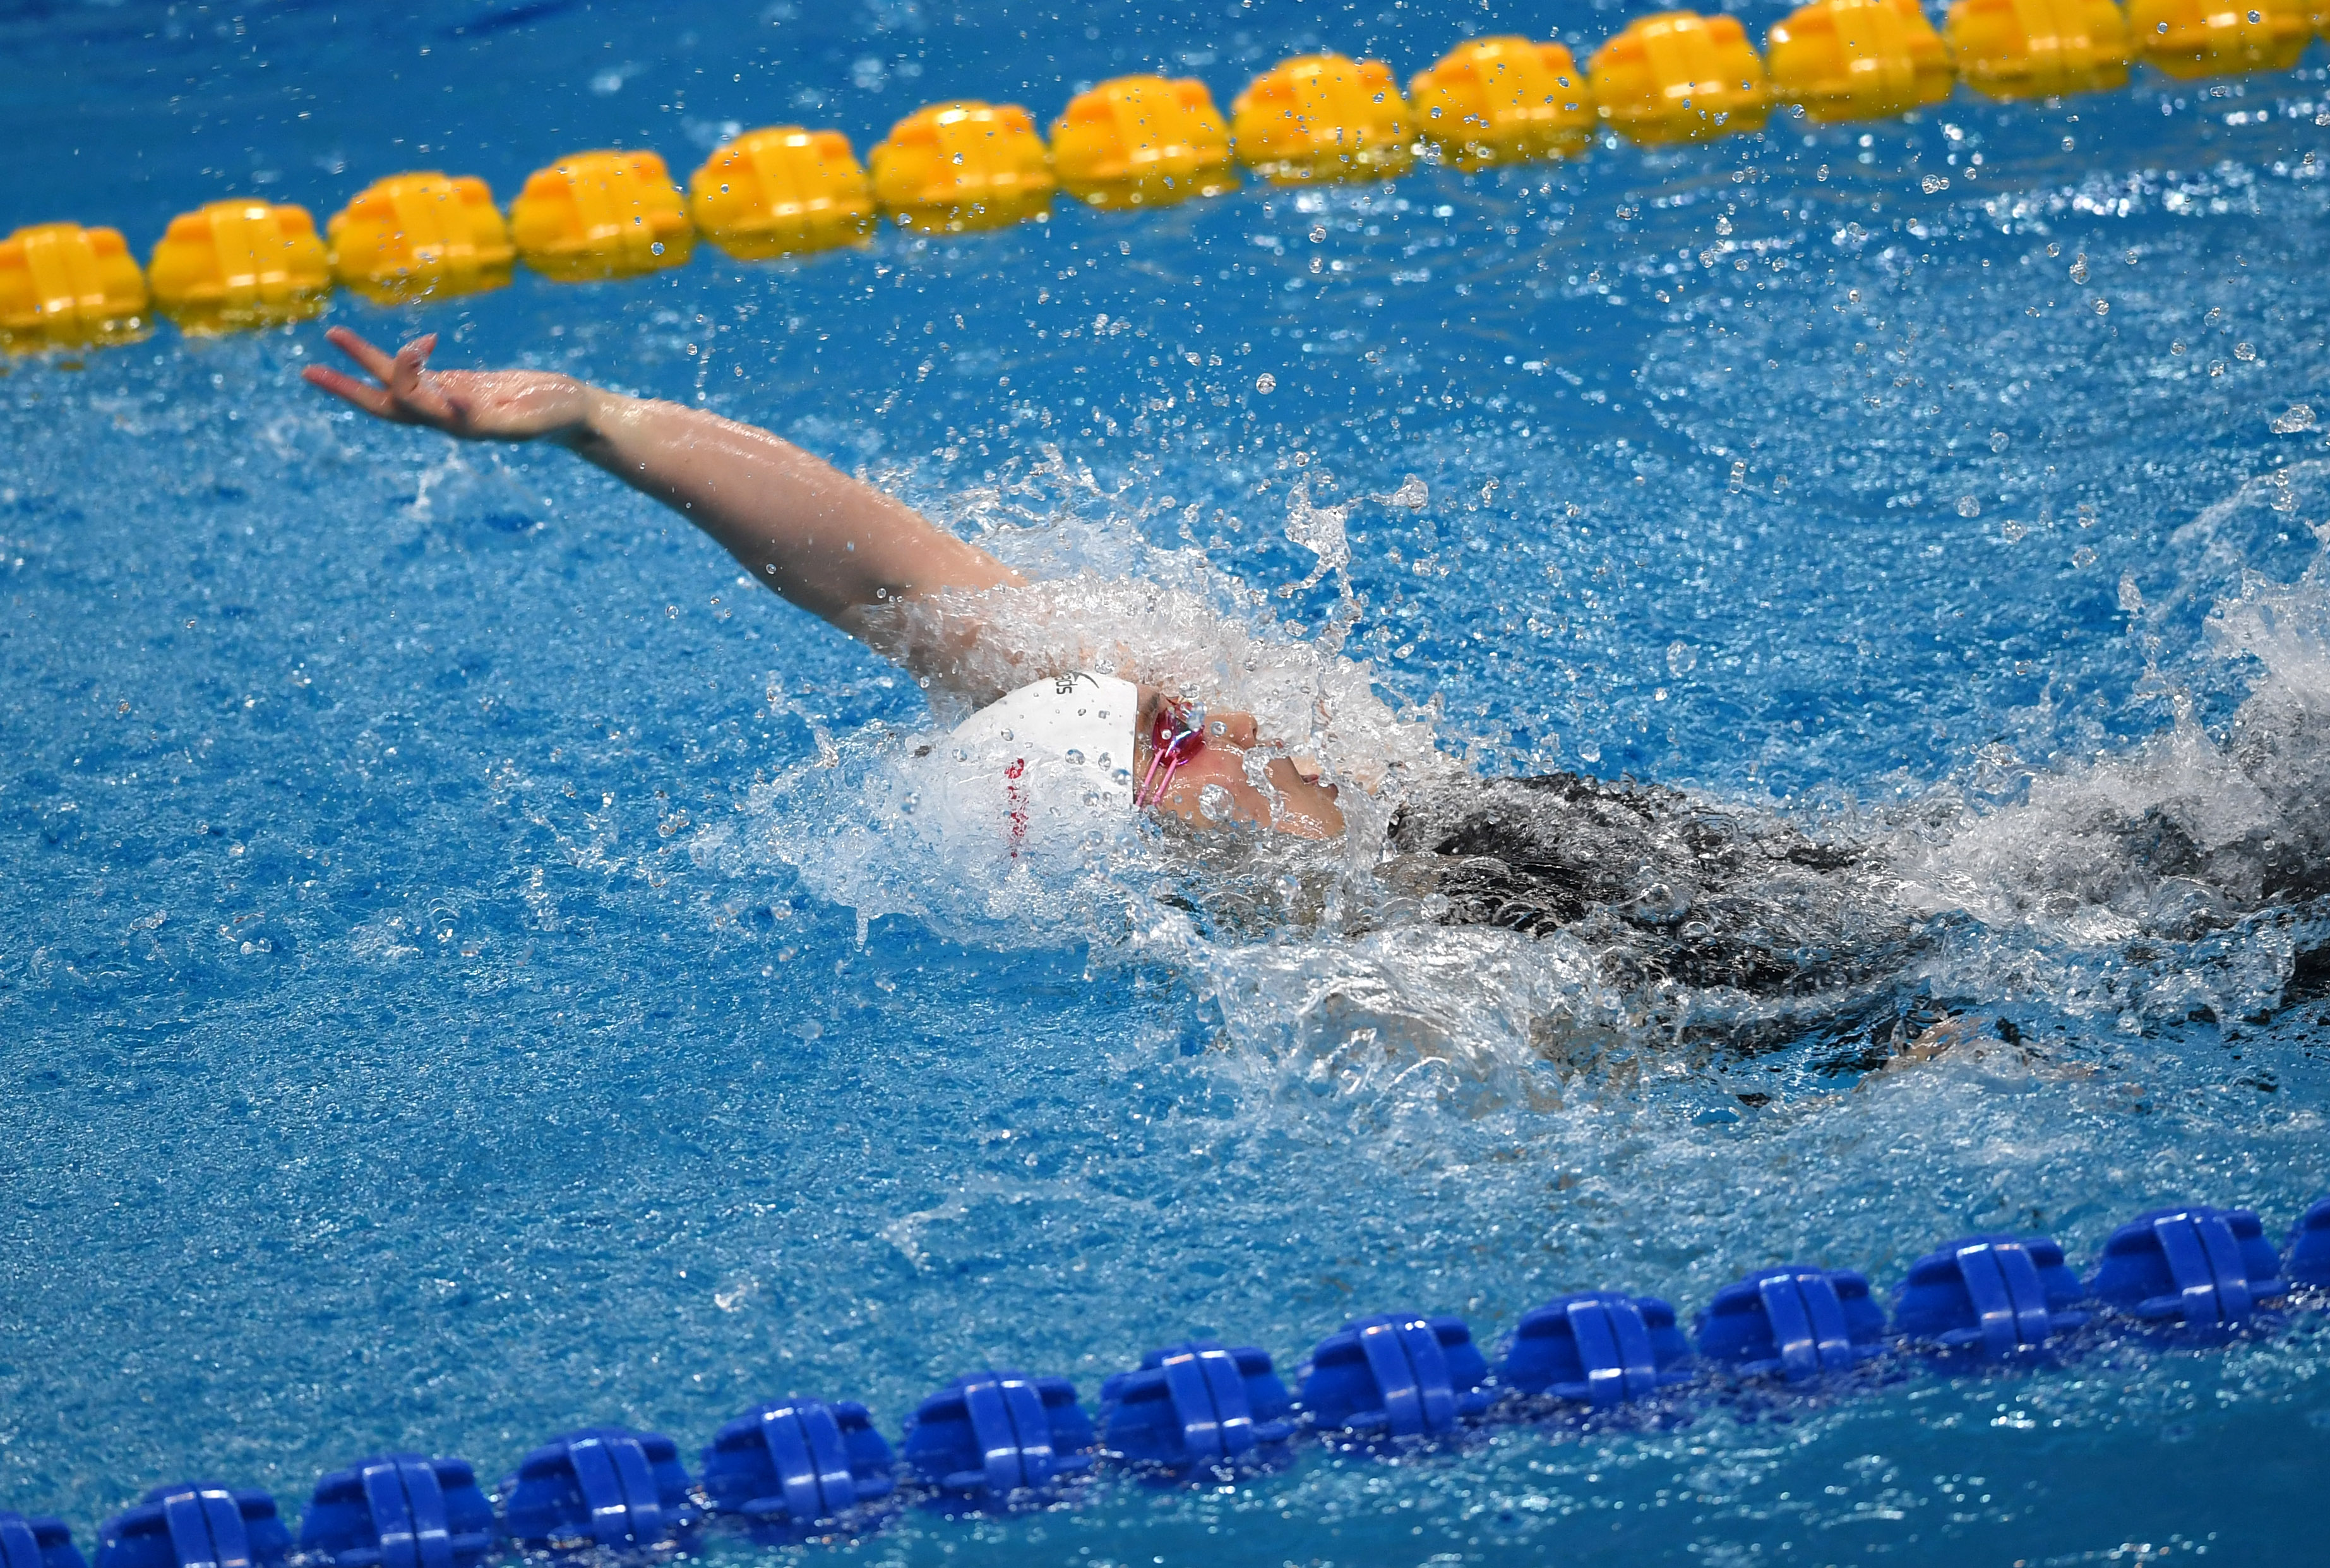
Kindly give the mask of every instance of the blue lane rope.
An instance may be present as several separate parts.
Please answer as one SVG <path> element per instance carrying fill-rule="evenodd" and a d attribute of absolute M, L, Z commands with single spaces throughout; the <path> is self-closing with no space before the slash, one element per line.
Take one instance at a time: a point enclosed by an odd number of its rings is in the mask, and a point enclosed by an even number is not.
<path fill-rule="evenodd" d="M 462 1460 L 398 1454 L 368 1458 L 319 1478 L 301 1522 L 298 1551 L 333 1568 L 475 1568 L 488 1554 L 500 1531 L 493 1506 L 478 1485 L 472 1468 Z"/>
<path fill-rule="evenodd" d="M 1246 1469 L 1277 1462 L 1297 1429 L 1293 1402 L 1266 1352 L 1255 1347 L 1229 1348 L 1214 1340 L 1183 1342 L 1147 1353 L 1138 1369 L 1112 1375 L 1102 1386 L 1099 1435 L 1103 1450 L 1129 1465 L 1185 1478 L 1216 1469 Z"/>
<path fill-rule="evenodd" d="M 742 1516 L 758 1531 L 786 1541 L 893 1496 L 895 1456 L 862 1403 L 796 1399 L 762 1405 L 721 1427 L 703 1455 L 703 1489 L 715 1510 Z"/>
<path fill-rule="evenodd" d="M 668 1436 L 607 1428 L 578 1430 L 532 1451 L 489 1500 L 465 1460 L 406 1454 L 375 1457 L 320 1478 L 302 1522 L 296 1557 L 316 1568 L 478 1568 L 498 1550 L 650 1552 L 687 1544 L 710 1516 L 734 1517 L 764 1538 L 793 1543 L 876 1529 L 910 1497 L 952 1513 L 1056 1505 L 1102 1460 L 1161 1481 L 1252 1474 L 1286 1463 L 1301 1430 L 1359 1449 L 1392 1450 L 1451 1440 L 1489 1422 L 1607 1412 L 1688 1398 L 1693 1383 L 1849 1388 L 1855 1373 L 1889 1352 L 1993 1364 L 2036 1364 L 2073 1355 L 2108 1328 L 2165 1345 L 2210 1345 L 2285 1327 L 2292 1289 L 2330 1291 L 2330 1195 L 2312 1203 L 2277 1250 L 2254 1212 L 2193 1204 L 2145 1212 L 2114 1231 L 2084 1284 L 2051 1238 L 1988 1234 L 1964 1238 L 1917 1259 L 1896 1290 L 1890 1324 L 1862 1274 L 1796 1263 L 1757 1271 L 1715 1293 L 1687 1341 L 1668 1302 L 1602 1290 L 1563 1297 L 1521 1316 L 1492 1371 L 1463 1319 L 1407 1312 L 1354 1318 L 1313 1347 L 1293 1399 L 1265 1351 L 1199 1339 L 1161 1347 L 1103 1383 L 1097 1425 L 1067 1380 L 999 1370 L 969 1373 L 920 1402 L 895 1454 L 861 1403 L 797 1399 L 762 1405 L 724 1425 L 702 1454 L 699 1489 Z M 156 1487 L 100 1527 L 94 1568 L 285 1568 L 295 1548 L 270 1495 L 188 1480 Z M 88 1568 L 64 1521 L 0 1511 L 0 1568 Z"/>
<path fill-rule="evenodd" d="M 516 1472 L 500 1487 L 507 1535 L 521 1546 L 558 1551 L 593 1546 L 611 1550 L 655 1548 L 680 1539 L 700 1524 L 701 1515 L 689 1492 L 689 1479 L 675 1442 L 666 1436 L 612 1428 L 591 1428 L 569 1433 L 526 1455 Z"/>
<path fill-rule="evenodd" d="M 73 1540 L 69 1527 L 62 1520 L 46 1516 L 28 1517 L 19 1514 L 0 1511 L 0 1568 L 88 1568 Z"/>
<path fill-rule="evenodd" d="M 1661 1298 L 1589 1291 L 1562 1297 L 1525 1314 L 1516 1326 L 1510 1346 L 1498 1369 L 1499 1384 L 1517 1394 L 1581 1402 L 1599 1411 L 1642 1400 L 1691 1380 L 1691 1346 L 1678 1326 L 1673 1307 Z"/>
<path fill-rule="evenodd" d="M 2048 1238 L 1988 1235 L 1965 1238 L 1914 1261 L 1897 1299 L 1894 1319 L 1895 1333 L 1951 1351 L 1972 1351 L 1995 1359 L 2043 1351 L 2059 1336 L 2086 1326 L 2091 1316 L 2075 1307 L 2088 1294 L 2066 1263 L 2060 1247 Z"/>
<path fill-rule="evenodd" d="M 1760 1271 L 1719 1290 L 1698 1320 L 1696 1335 L 1700 1356 L 1729 1365 L 1741 1377 L 1779 1375 L 1791 1383 L 1846 1373 L 1881 1354 L 1886 1320 L 1863 1276 L 1852 1271 L 1826 1270 L 1805 1265 L 1788 1265 Z"/>
<path fill-rule="evenodd" d="M 293 1544 L 272 1497 L 264 1491 L 232 1490 L 215 1481 L 194 1480 L 168 1484 L 149 1489 L 137 1506 L 110 1518 L 100 1529 L 95 1568 L 280 1568 Z"/>
<path fill-rule="evenodd" d="M 1354 1319 L 1314 1347 L 1302 1383 L 1302 1404 L 1317 1426 L 1369 1439 L 1409 1440 L 1449 1436 L 1461 1423 L 1485 1414 L 1491 1397 L 1480 1388 L 1488 1376 L 1488 1365 L 1462 1319 L 1403 1313 Z"/>
<path fill-rule="evenodd" d="M 2148 1212 L 2116 1231 L 2106 1243 L 2102 1264 L 2088 1290 L 2098 1299 L 2140 1320 L 2155 1323 L 2176 1321 L 2195 1331 L 2239 1328 L 2248 1322 L 2259 1301 L 2286 1295 L 2277 1249 L 2264 1238 L 2259 1216 L 2248 1211 L 2221 1211 L 2197 1205 Z"/>
<path fill-rule="evenodd" d="M 906 1423 L 900 1455 L 936 1497 L 956 1506 L 1009 1507 L 1016 1501 L 1055 1501 L 1061 1483 L 1091 1470 L 1097 1431 L 1067 1379 L 1028 1377 L 1019 1372 L 986 1370 L 964 1375 L 923 1402 Z"/>

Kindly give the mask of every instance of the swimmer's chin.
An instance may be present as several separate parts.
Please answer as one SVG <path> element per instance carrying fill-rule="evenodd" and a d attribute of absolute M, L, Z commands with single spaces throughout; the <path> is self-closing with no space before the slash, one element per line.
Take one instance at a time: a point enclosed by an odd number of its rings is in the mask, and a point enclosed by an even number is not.
<path fill-rule="evenodd" d="M 1340 837 L 1346 829 L 1334 786 L 1306 781 L 1293 772 L 1290 759 L 1276 758 L 1270 764 L 1274 791 L 1268 794 L 1240 780 L 1236 790 L 1217 782 L 1188 786 L 1179 782 L 1150 808 L 1160 820 L 1171 819 L 1198 832 L 1257 832 L 1320 842 Z M 1226 795 L 1207 796 L 1208 789 L 1225 791 Z"/>

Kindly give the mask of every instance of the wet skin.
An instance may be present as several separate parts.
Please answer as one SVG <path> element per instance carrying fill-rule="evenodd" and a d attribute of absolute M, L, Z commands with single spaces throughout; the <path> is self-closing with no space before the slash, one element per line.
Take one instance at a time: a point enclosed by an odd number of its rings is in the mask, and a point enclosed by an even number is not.
<path fill-rule="evenodd" d="M 1345 827 L 1334 786 L 1319 782 L 1316 766 L 1306 758 L 1268 753 L 1251 715 L 1235 710 L 1208 714 L 1203 729 L 1204 746 L 1172 774 L 1170 784 L 1152 807 L 1196 826 L 1261 825 L 1297 837 L 1318 840 L 1339 836 Z M 1146 780 L 1152 758 L 1151 736 L 1157 714 L 1169 694 L 1144 687 L 1135 736 L 1135 781 Z M 1267 755 L 1263 773 L 1268 788 L 1260 787 L 1248 777 L 1248 754 L 1260 749 Z M 1207 815 L 1208 789 L 1217 788 L 1227 796 L 1213 796 L 1214 814 Z"/>

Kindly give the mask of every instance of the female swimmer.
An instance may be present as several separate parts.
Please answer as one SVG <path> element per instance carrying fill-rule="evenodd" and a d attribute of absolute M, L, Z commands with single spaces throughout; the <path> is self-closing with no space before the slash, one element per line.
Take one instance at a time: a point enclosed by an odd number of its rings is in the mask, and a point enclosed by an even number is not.
<path fill-rule="evenodd" d="M 980 647 L 1000 633 L 977 614 L 977 595 L 1024 581 L 997 558 L 935 527 L 905 505 L 763 431 L 682 405 L 621 396 L 555 373 L 430 371 L 431 337 L 389 356 L 344 327 L 327 335 L 373 379 L 310 366 L 307 379 L 371 414 L 473 440 L 552 440 L 678 511 L 730 551 L 756 580 L 983 711 L 966 727 L 1017 718 L 1023 736 L 1050 724 L 1056 738 L 1094 717 L 1078 689 L 1115 682 L 1112 736 L 1132 713 L 1130 800 L 1197 826 L 1223 816 L 1313 840 L 1344 832 L 1335 787 L 1260 736 L 1246 714 L 1203 715 L 1174 693 L 1133 686 L 1114 673 L 1031 669 L 1027 651 Z M 1558 774 L 1537 778 L 1421 784 L 1392 819 L 1378 878 L 1453 922 L 1576 934 L 1596 951 L 1608 977 L 1629 988 L 1673 981 L 1766 996 L 1811 997 L 1900 975 L 1946 910 L 1905 883 L 1899 848 L 1814 841 L 1767 812 L 1671 791 Z M 2236 841 L 2203 841 L 2155 810 L 2082 825 L 2127 886 L 2109 892 L 2112 904 L 2151 898 L 2150 883 L 2200 880 L 2216 890 L 2215 919 L 2330 893 L 2330 821 L 2319 766 L 2283 766 L 2293 754 L 2318 765 L 2330 752 L 2303 736 L 2326 718 L 2309 707 L 2294 720 L 2268 715 L 2230 758 L 2276 806 L 2265 826 Z M 1007 694 L 965 671 L 1017 667 L 1040 680 Z M 2091 871 L 2069 872 L 2078 898 L 2093 897 Z M 945 596 L 943 616 L 901 613 Z"/>

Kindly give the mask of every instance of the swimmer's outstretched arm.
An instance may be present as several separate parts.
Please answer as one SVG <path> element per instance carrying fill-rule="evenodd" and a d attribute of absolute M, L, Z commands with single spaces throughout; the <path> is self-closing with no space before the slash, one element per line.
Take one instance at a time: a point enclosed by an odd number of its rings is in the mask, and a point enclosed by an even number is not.
<path fill-rule="evenodd" d="M 677 404 L 624 397 L 560 374 L 527 371 L 428 371 L 434 336 L 418 338 L 391 356 L 345 327 L 326 335 L 373 378 L 369 381 L 317 365 L 304 368 L 305 379 L 374 415 L 392 422 L 429 426 L 462 440 L 554 441 L 685 516 L 730 551 L 756 580 L 903 664 L 913 674 L 981 702 L 1001 694 L 966 682 L 964 651 L 989 630 L 978 615 L 953 615 L 937 635 L 906 634 L 881 607 L 952 590 L 979 592 L 1023 581 L 990 555 L 936 527 L 911 508 L 764 431 Z M 1267 761 L 1267 791 L 1247 777 L 1246 755 L 1257 743 L 1250 716 L 1223 712 L 1208 727 L 1207 746 L 1175 774 L 1159 808 L 1192 822 L 1213 821 L 1198 809 L 1209 788 L 1227 792 L 1237 817 L 1310 838 L 1332 837 L 1344 826 L 1333 789 L 1283 755 Z M 1133 755 L 1145 764 L 1149 721 L 1163 694 L 1144 687 Z"/>
<path fill-rule="evenodd" d="M 733 554 L 755 580 L 856 637 L 867 636 L 867 613 L 886 602 L 915 599 L 949 589 L 979 591 L 1023 581 L 988 553 L 936 527 L 912 508 L 765 431 L 677 404 L 626 397 L 561 374 L 532 371 L 431 371 L 426 363 L 437 339 L 424 336 L 390 356 L 346 328 L 333 328 L 326 337 L 371 375 L 368 381 L 318 365 L 302 371 L 307 380 L 378 418 L 433 428 L 462 440 L 554 441 L 685 516 Z M 909 669 L 935 651 L 901 649 Z M 942 669 L 913 670 L 944 680 Z"/>

